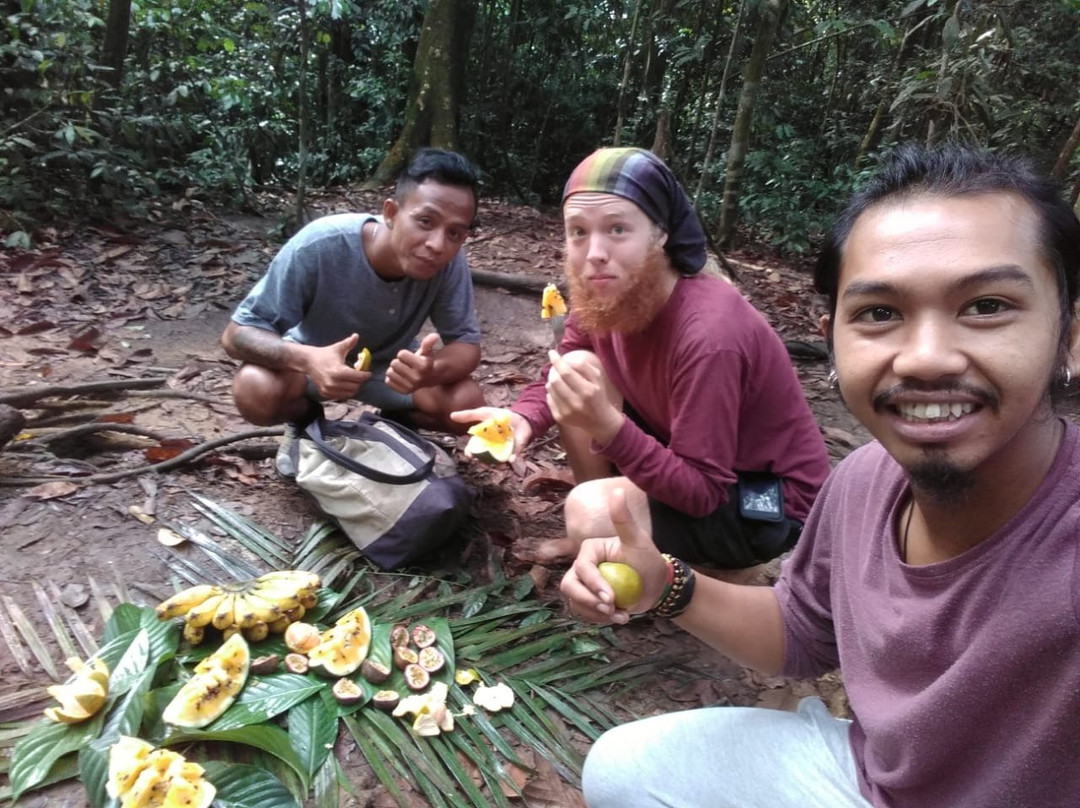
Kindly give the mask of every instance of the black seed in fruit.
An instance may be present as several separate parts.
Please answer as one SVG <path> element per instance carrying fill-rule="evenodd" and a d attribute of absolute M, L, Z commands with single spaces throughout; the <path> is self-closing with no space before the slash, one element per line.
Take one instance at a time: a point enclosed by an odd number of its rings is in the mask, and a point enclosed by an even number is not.
<path fill-rule="evenodd" d="M 393 627 L 390 634 L 390 643 L 393 648 L 408 645 L 409 641 L 409 633 L 407 628 L 401 624 Z"/>

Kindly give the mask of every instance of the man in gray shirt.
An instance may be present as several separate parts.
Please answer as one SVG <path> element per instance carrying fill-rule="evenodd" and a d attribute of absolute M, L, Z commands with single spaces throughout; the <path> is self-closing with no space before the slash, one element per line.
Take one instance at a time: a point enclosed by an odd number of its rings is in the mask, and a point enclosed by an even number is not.
<path fill-rule="evenodd" d="M 259 425 L 287 423 L 286 439 L 317 411 L 317 401 L 355 398 L 383 410 L 384 414 L 423 428 L 458 433 L 466 427 L 449 420 L 449 412 L 484 404 L 480 388 L 470 376 L 480 361 L 480 335 L 467 261 L 461 250 L 476 213 L 477 172 L 463 156 L 438 149 L 421 149 L 399 178 L 393 197 L 384 201 L 381 217 L 365 214 L 339 214 L 321 218 L 304 227 L 278 252 L 265 275 L 238 306 L 220 340 L 229 356 L 244 361 L 234 380 L 233 393 L 238 409 L 245 419 Z M 357 369 L 357 359 L 366 348 L 370 355 L 370 369 Z M 437 332 L 416 340 L 428 317 Z M 279 470 L 290 475 L 286 453 L 279 453 Z"/>

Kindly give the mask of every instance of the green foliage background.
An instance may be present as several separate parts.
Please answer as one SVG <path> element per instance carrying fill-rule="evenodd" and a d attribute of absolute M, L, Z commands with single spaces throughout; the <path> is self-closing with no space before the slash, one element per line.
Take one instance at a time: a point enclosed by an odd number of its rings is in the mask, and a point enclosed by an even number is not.
<path fill-rule="evenodd" d="M 107 0 L 5 0 L 0 47 L 0 230 L 9 233 L 73 211 L 122 205 L 135 211 L 148 196 L 191 189 L 240 205 L 260 186 L 291 186 L 297 177 L 300 15 L 296 0 L 238 3 L 233 0 L 132 0 L 130 34 L 122 82 L 114 89 L 101 62 L 108 10 Z M 1075 0 L 976 2 L 969 0 L 791 0 L 786 7 L 760 93 L 740 205 L 744 234 L 793 251 L 805 251 L 879 149 L 901 140 L 937 141 L 949 137 L 1028 152 L 1047 170 L 1054 164 L 1080 114 L 1076 78 L 1080 55 L 1080 4 Z M 757 0 L 748 0 L 742 35 L 730 49 L 740 3 L 705 0 L 477 0 L 460 124 L 460 147 L 483 169 L 487 192 L 538 204 L 555 202 L 568 169 L 594 147 L 612 144 L 618 119 L 622 144 L 650 147 L 663 112 L 670 112 L 669 160 L 689 189 L 703 180 L 699 208 L 710 224 L 718 214 L 730 130 L 757 12 Z M 370 176 L 401 128 L 417 42 L 428 3 L 414 0 L 305 0 L 310 44 L 304 91 L 309 99 L 309 184 L 359 183 Z M 734 59 L 723 100 L 717 93 L 729 48 Z M 709 164 L 704 160 L 716 112 L 718 145 Z"/>

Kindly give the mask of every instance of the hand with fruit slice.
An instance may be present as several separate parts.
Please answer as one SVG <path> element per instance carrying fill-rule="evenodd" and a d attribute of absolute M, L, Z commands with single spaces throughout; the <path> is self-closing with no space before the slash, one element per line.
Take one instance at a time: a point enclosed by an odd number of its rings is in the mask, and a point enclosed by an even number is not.
<path fill-rule="evenodd" d="M 465 449 L 466 454 L 487 462 L 514 462 L 532 439 L 532 428 L 528 421 L 516 412 L 508 409 L 489 407 L 482 407 L 474 409 L 456 411 L 449 416 L 454 422 L 473 425 L 467 430 L 471 437 Z"/>

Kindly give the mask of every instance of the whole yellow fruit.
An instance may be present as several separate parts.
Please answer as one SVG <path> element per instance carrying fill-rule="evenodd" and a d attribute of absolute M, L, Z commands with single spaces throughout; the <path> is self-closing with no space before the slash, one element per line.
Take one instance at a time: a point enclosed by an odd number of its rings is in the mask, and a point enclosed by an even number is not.
<path fill-rule="evenodd" d="M 642 581 L 638 572 L 628 565 L 617 562 L 603 562 L 598 565 L 599 572 L 612 587 L 614 594 L 614 605 L 620 609 L 629 609 L 640 599 L 642 592 Z"/>

